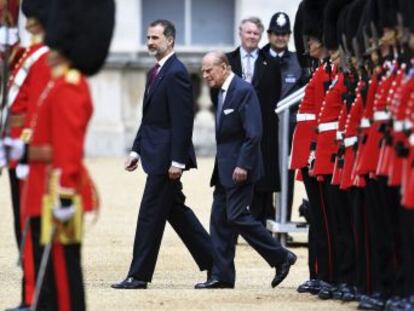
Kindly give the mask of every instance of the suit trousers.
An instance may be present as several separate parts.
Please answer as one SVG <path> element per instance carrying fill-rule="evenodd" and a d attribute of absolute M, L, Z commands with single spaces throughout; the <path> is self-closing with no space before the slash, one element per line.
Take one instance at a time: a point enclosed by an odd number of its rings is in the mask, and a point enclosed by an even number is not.
<path fill-rule="evenodd" d="M 138 218 L 134 243 L 133 256 L 128 275 L 143 281 L 151 282 L 154 271 L 165 226 L 168 221 L 183 242 L 202 271 L 211 269 L 213 260 L 212 251 L 213 251 L 210 237 L 191 209 L 185 205 L 185 197 L 182 191 L 182 181 L 169 179 L 168 175 L 148 175 L 147 178 Z"/>
<path fill-rule="evenodd" d="M 253 184 L 250 183 L 230 188 L 225 188 L 221 185 L 216 185 L 214 193 L 210 224 L 210 232 L 215 252 L 214 265 L 212 271 L 212 277 L 220 281 L 235 284 L 235 270 L 234 263 L 236 238 L 239 233 L 266 261 L 272 268 L 284 262 L 288 253 L 281 245 L 266 229 L 261 222 L 255 219 L 248 209 L 251 203 L 253 194 Z"/>
<path fill-rule="evenodd" d="M 255 190 L 253 194 L 253 198 L 250 207 L 250 211 L 253 216 L 265 226 L 267 219 L 274 219 L 275 215 L 275 209 L 273 201 L 274 201 L 274 192 L 268 191 L 270 192 L 266 192 Z"/>

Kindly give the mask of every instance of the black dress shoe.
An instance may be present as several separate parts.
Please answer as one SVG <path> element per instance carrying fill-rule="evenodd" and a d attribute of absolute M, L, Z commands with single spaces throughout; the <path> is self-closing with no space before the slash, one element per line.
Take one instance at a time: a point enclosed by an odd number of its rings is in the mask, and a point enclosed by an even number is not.
<path fill-rule="evenodd" d="M 195 285 L 195 289 L 230 289 L 234 288 L 234 285 L 226 282 L 222 282 L 215 279 L 210 279 L 203 283 L 199 283 Z"/>
<path fill-rule="evenodd" d="M 289 251 L 288 250 L 287 255 L 285 261 L 281 264 L 277 266 L 276 267 L 276 273 L 270 285 L 274 288 L 280 284 L 286 277 L 288 274 L 291 266 L 295 264 L 297 257 L 293 252 Z"/>
<path fill-rule="evenodd" d="M 322 281 L 317 279 L 312 283 L 312 287 L 310 287 L 310 293 L 313 295 L 317 295 L 319 293 L 323 283 L 325 282 Z"/>
<path fill-rule="evenodd" d="M 133 277 L 127 277 L 126 279 L 118 283 L 115 283 L 111 285 L 112 288 L 117 289 L 146 289 L 147 287 L 147 282 L 138 280 Z"/>
<path fill-rule="evenodd" d="M 378 293 L 376 293 L 371 296 L 363 296 L 363 297 L 360 301 L 359 306 L 358 304 L 358 309 L 363 310 L 383 310 L 385 306 L 385 301 L 383 298 L 382 299 Z"/>
<path fill-rule="evenodd" d="M 318 297 L 323 300 L 327 300 L 332 298 L 334 292 L 338 290 L 338 287 L 334 285 L 329 284 L 325 284 L 327 285 L 322 286 L 319 293 L 318 292 Z"/>
<path fill-rule="evenodd" d="M 345 302 L 349 302 L 358 300 L 358 291 L 356 287 L 352 286 L 346 286 L 342 291 L 342 296 L 341 300 Z"/>
<path fill-rule="evenodd" d="M 299 293 L 310 293 L 311 289 L 315 286 L 315 282 L 318 280 L 312 279 L 311 280 L 307 280 L 307 281 L 298 286 L 297 291 Z"/>

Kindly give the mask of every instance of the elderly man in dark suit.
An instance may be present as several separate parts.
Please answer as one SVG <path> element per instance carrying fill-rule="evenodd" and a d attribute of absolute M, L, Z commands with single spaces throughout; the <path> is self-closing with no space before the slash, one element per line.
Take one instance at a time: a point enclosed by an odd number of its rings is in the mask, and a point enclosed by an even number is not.
<path fill-rule="evenodd" d="M 197 284 L 196 289 L 225 288 L 233 288 L 235 281 L 235 270 L 234 263 L 236 239 L 238 233 L 265 259 L 270 266 L 276 268 L 276 274 L 271 284 L 273 288 L 281 283 L 288 273 L 291 265 L 295 263 L 296 257 L 293 253 L 283 248 L 278 241 L 274 239 L 262 224 L 252 216 L 249 210 L 253 195 L 254 185 L 263 175 L 263 166 L 260 148 L 260 142 L 262 134 L 262 121 L 260 107 L 255 90 L 249 83 L 240 78 L 232 72 L 227 59 L 223 53 L 217 52 L 210 52 L 203 58 L 202 67 L 203 78 L 207 81 L 210 87 L 218 89 L 218 95 L 216 115 L 216 130 L 217 152 L 213 174 L 211 181 L 211 186 L 215 186 L 211 216 L 210 231 L 215 253 L 214 263 L 210 277 L 206 282 Z"/>
<path fill-rule="evenodd" d="M 190 80 L 187 70 L 174 54 L 175 30 L 174 24 L 166 20 L 157 20 L 149 25 L 147 37 L 148 52 L 157 59 L 157 64 L 149 71 L 144 97 L 142 122 L 137 134 L 130 154 L 125 164 L 125 169 L 132 172 L 137 168 L 140 157 L 144 171 L 148 175 L 139 213 L 134 245 L 133 256 L 127 278 L 121 282 L 111 285 L 115 289 L 130 289 L 147 288 L 147 282 L 151 282 L 166 221 L 168 221 L 189 250 L 200 269 L 209 271 L 212 266 L 212 250 L 211 239 L 190 208 L 184 205 L 185 200 L 180 179 L 183 171 L 196 167 L 196 161 L 192 140 L 193 120 L 194 116 L 192 94 Z"/>
<path fill-rule="evenodd" d="M 258 45 L 264 30 L 264 26 L 258 17 L 251 17 L 241 21 L 239 28 L 239 33 L 241 44 L 236 50 L 226 54 L 233 72 L 247 82 L 252 84 L 256 92 L 260 106 L 262 122 L 262 136 L 261 145 L 264 168 L 264 175 L 257 182 L 255 186 L 252 204 L 250 208 L 253 215 L 264 224 L 267 218 L 275 218 L 273 198 L 274 193 L 280 191 L 279 155 L 278 140 L 278 118 L 274 111 L 280 96 L 281 90 L 281 76 L 279 65 L 264 51 L 258 48 Z"/>

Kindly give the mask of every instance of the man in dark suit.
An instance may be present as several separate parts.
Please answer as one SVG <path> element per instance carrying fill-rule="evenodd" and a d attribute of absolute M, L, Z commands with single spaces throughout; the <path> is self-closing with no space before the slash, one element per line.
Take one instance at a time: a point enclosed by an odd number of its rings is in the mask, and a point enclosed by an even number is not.
<path fill-rule="evenodd" d="M 126 279 L 111 286 L 118 289 L 145 288 L 152 278 L 166 221 L 170 223 L 188 249 L 201 270 L 210 270 L 212 265 L 212 250 L 211 239 L 190 208 L 185 205 L 185 197 L 182 191 L 182 184 L 180 180 L 183 171 L 196 167 L 196 161 L 192 140 L 193 120 L 194 116 L 192 94 L 190 80 L 187 70 L 174 54 L 175 28 L 173 24 L 166 20 L 157 20 L 149 25 L 147 37 L 147 44 L 150 55 L 156 57 L 157 63 L 150 71 L 148 75 L 143 104 L 143 113 L 142 122 L 135 139 L 130 155 L 125 164 L 125 169 L 132 172 L 137 168 L 140 157 L 144 171 L 148 175 L 139 213 L 134 245 L 133 257 L 128 274 Z"/>
<path fill-rule="evenodd" d="M 263 176 L 263 166 L 260 148 L 260 142 L 262 134 L 262 123 L 259 103 L 254 89 L 251 85 L 234 74 L 225 55 L 219 52 L 210 52 L 203 58 L 202 67 L 203 78 L 207 81 L 210 87 L 218 89 L 218 95 L 216 115 L 216 132 L 217 152 L 214 169 L 211 181 L 211 186 L 215 186 L 210 225 L 210 232 L 215 252 L 214 263 L 210 277 L 207 281 L 196 285 L 196 289 L 225 288 L 233 288 L 235 281 L 235 270 L 234 263 L 236 238 L 239 233 L 267 262 L 270 266 L 276 268 L 276 274 L 271 284 L 273 288 L 281 283 L 288 273 L 291 265 L 295 263 L 296 257 L 293 253 L 283 248 L 278 241 L 274 239 L 262 224 L 252 216 L 249 210 L 253 195 L 254 184 Z"/>
<path fill-rule="evenodd" d="M 251 17 L 241 21 L 239 32 L 241 43 L 240 47 L 226 55 L 228 59 L 233 72 L 247 82 L 252 84 L 258 97 L 261 111 L 262 123 L 262 135 L 261 146 L 263 158 L 264 170 L 264 175 L 258 181 L 255 186 L 253 200 L 250 209 L 253 215 L 264 224 L 267 218 L 274 219 L 275 215 L 273 199 L 274 193 L 280 191 L 279 155 L 278 140 L 278 118 L 274 111 L 280 96 L 281 88 L 281 76 L 279 65 L 266 53 L 258 48 L 258 45 L 264 29 L 263 25 L 259 19 L 255 17 Z"/>

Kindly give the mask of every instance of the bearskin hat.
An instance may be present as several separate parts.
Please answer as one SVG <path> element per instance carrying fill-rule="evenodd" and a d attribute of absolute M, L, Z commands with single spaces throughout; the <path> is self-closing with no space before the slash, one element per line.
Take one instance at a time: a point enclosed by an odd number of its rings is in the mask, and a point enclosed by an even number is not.
<path fill-rule="evenodd" d="M 335 50 L 339 47 L 340 40 L 338 40 L 338 30 L 337 28 L 338 24 L 338 20 L 344 7 L 349 4 L 352 0 L 329 0 L 324 10 L 323 17 L 323 29 L 324 41 L 325 47 L 329 50 Z"/>
<path fill-rule="evenodd" d="M 396 27 L 398 23 L 397 18 L 397 13 L 398 9 L 397 6 L 397 2 L 394 0 L 377 0 L 378 2 L 378 28 L 382 29 L 386 27 L 388 28 L 392 28 Z"/>
<path fill-rule="evenodd" d="M 323 35 L 323 9 L 326 4 L 327 0 L 304 0 L 302 6 L 303 4 L 303 35 L 310 37 L 318 38 L 321 42 Z"/>
<path fill-rule="evenodd" d="M 304 68 L 308 66 L 308 56 L 305 55 L 305 51 L 306 51 L 304 43 L 303 28 L 303 0 L 299 5 L 298 9 L 296 13 L 295 20 L 293 28 L 293 34 L 296 51 L 296 54 L 299 62 L 302 68 Z"/>
<path fill-rule="evenodd" d="M 103 65 L 108 54 L 115 22 L 115 5 L 114 0 L 53 0 L 52 5 L 51 14 L 46 32 L 45 42 L 50 48 L 58 51 L 70 60 L 73 67 L 78 69 L 86 75 L 90 76 L 98 72 Z"/>
<path fill-rule="evenodd" d="M 352 42 L 353 38 L 357 38 L 359 44 L 360 44 L 358 36 L 359 25 L 361 21 L 363 14 L 364 8 L 367 2 L 366 0 L 354 0 L 347 8 L 347 12 L 344 23 L 345 25 L 344 33 L 346 38 L 348 48 L 353 52 L 352 46 Z"/>
<path fill-rule="evenodd" d="M 23 0 L 22 5 L 22 11 L 27 18 L 36 18 L 42 25 L 46 27 L 49 15 L 51 3 L 51 0 Z"/>

